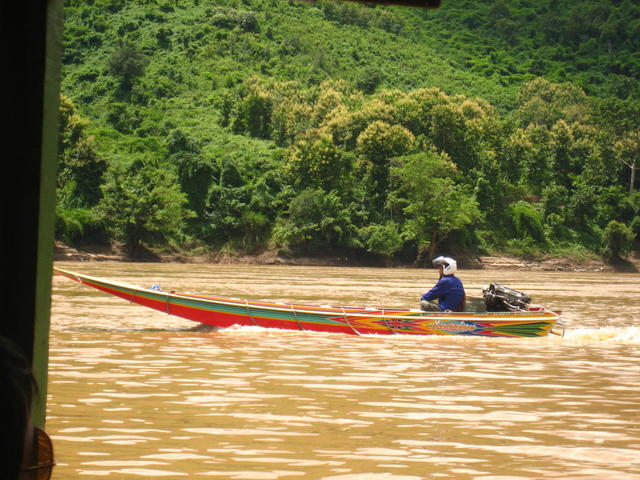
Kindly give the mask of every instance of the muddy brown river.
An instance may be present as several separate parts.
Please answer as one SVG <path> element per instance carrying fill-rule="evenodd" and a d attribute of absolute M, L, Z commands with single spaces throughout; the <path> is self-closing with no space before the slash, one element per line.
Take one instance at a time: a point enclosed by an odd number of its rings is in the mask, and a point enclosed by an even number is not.
<path fill-rule="evenodd" d="M 514 480 L 527 479 L 640 479 L 640 274 L 628 274 L 464 270 L 459 273 L 469 296 L 478 296 L 483 285 L 493 281 L 527 292 L 537 302 L 562 311 L 567 327 L 565 336 L 527 339 L 445 336 L 359 336 L 271 330 L 251 326 L 217 331 L 194 331 L 194 323 L 126 302 L 56 275 L 53 280 L 47 429 L 53 437 L 58 464 L 53 480 L 104 479 L 121 480 L 203 478 L 256 480 L 271 479 L 393 480 L 438 479 Z M 157 283 L 164 289 L 253 299 L 342 305 L 416 307 L 419 296 L 436 282 L 436 270 L 319 267 L 60 262 L 60 268 L 148 287 Z"/>

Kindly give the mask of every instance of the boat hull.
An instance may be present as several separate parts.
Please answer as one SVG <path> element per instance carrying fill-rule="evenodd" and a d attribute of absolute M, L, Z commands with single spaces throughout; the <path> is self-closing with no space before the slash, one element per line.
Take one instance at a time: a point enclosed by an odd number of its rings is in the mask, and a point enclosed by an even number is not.
<path fill-rule="evenodd" d="M 376 309 L 361 307 L 337 307 L 274 303 L 197 295 L 172 291 L 165 292 L 107 280 L 54 268 L 55 273 L 104 292 L 165 313 L 208 325 L 224 328 L 234 325 L 293 330 L 363 335 L 377 334 L 382 335 L 466 335 L 498 337 L 538 337 L 548 335 L 560 317 L 556 313 L 540 308 L 525 312 L 487 312 L 483 313 L 463 312 L 424 312 L 408 309 Z"/>

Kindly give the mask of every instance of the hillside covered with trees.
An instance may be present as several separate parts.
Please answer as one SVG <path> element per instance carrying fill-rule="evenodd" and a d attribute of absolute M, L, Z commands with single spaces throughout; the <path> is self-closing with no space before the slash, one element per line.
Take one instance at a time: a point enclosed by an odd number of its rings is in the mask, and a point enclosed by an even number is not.
<path fill-rule="evenodd" d="M 445 0 L 437 11 L 332 1 L 242 0 L 70 0 L 66 2 L 58 177 L 57 238 L 72 244 L 121 242 L 134 258 L 145 250 L 195 252 L 225 251 L 254 253 L 269 249 L 304 255 L 343 253 L 419 263 L 439 253 L 502 251 L 525 256 L 599 254 L 613 261 L 640 249 L 640 196 L 634 183 L 640 155 L 640 6 L 629 0 L 489 0 Z"/>

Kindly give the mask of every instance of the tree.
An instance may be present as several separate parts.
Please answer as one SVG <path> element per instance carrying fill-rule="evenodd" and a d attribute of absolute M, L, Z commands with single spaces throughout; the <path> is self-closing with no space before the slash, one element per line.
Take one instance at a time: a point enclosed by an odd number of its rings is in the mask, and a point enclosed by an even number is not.
<path fill-rule="evenodd" d="M 246 132 L 255 137 L 265 138 L 269 138 L 271 131 L 271 119 L 274 101 L 270 93 L 258 89 L 249 93 L 238 105 L 238 115 L 233 125 L 234 132 L 239 133 Z"/>
<path fill-rule="evenodd" d="M 360 235 L 368 252 L 382 255 L 385 259 L 386 265 L 390 266 L 392 257 L 401 249 L 404 243 L 399 227 L 395 222 L 390 221 L 384 224 L 372 224 L 360 230 Z"/>
<path fill-rule="evenodd" d="M 271 228 L 271 221 L 265 214 L 251 210 L 245 210 L 241 216 L 242 237 L 240 241 L 240 246 L 245 250 L 250 250 L 255 248 L 265 241 Z"/>
<path fill-rule="evenodd" d="M 422 89 L 414 90 L 405 95 L 401 95 L 394 103 L 395 114 L 397 122 L 409 129 L 415 135 L 430 135 L 432 124 L 431 126 L 432 111 L 435 106 L 449 104 L 450 98 L 443 91 L 437 88 Z"/>
<path fill-rule="evenodd" d="M 581 230 L 586 231 L 592 228 L 594 221 L 594 205 L 598 205 L 598 193 L 596 187 L 583 181 L 579 181 L 574 183 L 567 210 L 572 213 L 567 217 L 567 223 Z"/>
<path fill-rule="evenodd" d="M 108 65 L 109 71 L 120 79 L 122 88 L 126 90 L 131 90 L 134 80 L 143 73 L 149 61 L 135 43 L 127 41 L 120 41 L 108 60 Z"/>
<path fill-rule="evenodd" d="M 317 127 L 326 120 L 330 113 L 340 106 L 344 106 L 345 101 L 354 98 L 354 92 L 349 83 L 344 80 L 328 80 L 323 82 L 317 87 L 317 91 L 315 101 L 311 109 L 312 120 L 312 124 Z"/>
<path fill-rule="evenodd" d="M 637 253 L 640 253 L 640 214 L 631 221 L 630 228 L 634 237 L 634 248 Z"/>
<path fill-rule="evenodd" d="M 457 166 L 466 166 L 470 160 L 470 150 L 467 138 L 467 130 L 464 114 L 453 104 L 435 105 L 430 113 L 430 131 L 429 135 L 436 147 L 446 153 L 454 162 Z"/>
<path fill-rule="evenodd" d="M 346 105 L 340 105 L 329 115 L 321 126 L 326 128 L 331 134 L 334 142 L 348 150 L 355 149 L 358 136 L 374 121 L 382 121 L 388 123 L 393 122 L 395 112 L 394 107 L 376 97 L 364 103 L 360 108 L 351 111 Z M 354 100 L 358 100 L 356 95 Z"/>
<path fill-rule="evenodd" d="M 637 165 L 640 158 L 640 129 L 630 132 L 614 144 L 614 150 L 618 161 L 630 169 L 629 191 L 629 195 L 633 194 L 636 173 L 639 167 Z"/>
<path fill-rule="evenodd" d="M 540 77 L 530 82 L 525 83 L 521 89 L 518 107 L 514 115 L 522 127 L 526 127 L 530 124 L 549 127 L 555 124 L 558 120 L 563 119 L 568 122 L 584 121 L 588 114 L 588 107 L 587 96 L 579 86 L 569 83 L 552 83 Z"/>
<path fill-rule="evenodd" d="M 178 128 L 170 131 L 165 140 L 165 144 L 167 151 L 167 162 L 176 167 L 179 182 L 182 190 L 186 195 L 189 209 L 195 212 L 197 218 L 202 218 L 206 204 L 210 184 L 217 173 L 213 160 L 202 155 L 200 146 L 196 140 Z"/>
<path fill-rule="evenodd" d="M 415 241 L 418 249 L 418 261 L 433 257 L 439 244 L 453 231 L 459 230 L 481 218 L 481 214 L 475 196 L 468 186 L 456 183 L 457 169 L 447 156 L 432 150 L 427 152 L 396 158 L 391 170 L 392 184 L 392 194 L 389 200 L 390 204 L 400 206 L 406 218 L 403 230 L 406 239 Z"/>
<path fill-rule="evenodd" d="M 194 214 L 185 208 L 187 200 L 185 194 L 180 191 L 176 176 L 172 169 L 149 158 L 142 157 L 127 164 L 118 163 L 111 165 L 105 175 L 106 181 L 102 187 L 103 197 L 96 209 L 106 221 L 114 237 L 123 241 L 130 257 L 140 256 L 143 242 L 168 241 L 180 233 L 184 220 Z"/>
<path fill-rule="evenodd" d="M 357 149 L 365 158 L 374 164 L 379 165 L 383 165 L 385 161 L 392 157 L 406 154 L 415 146 L 415 137 L 410 131 L 399 125 L 392 125 L 379 120 L 371 122 L 367 127 L 357 138 Z"/>
<path fill-rule="evenodd" d="M 278 219 L 273 234 L 273 238 L 276 243 L 307 252 L 330 249 L 336 247 L 357 246 L 357 228 L 354 222 L 355 213 L 350 206 L 345 204 L 336 191 L 327 192 L 318 188 L 306 188 L 291 200 L 286 214 Z"/>
<path fill-rule="evenodd" d="M 603 252 L 605 257 L 610 261 L 619 261 L 630 252 L 633 246 L 634 235 L 631 228 L 620 222 L 613 220 L 611 220 L 605 229 L 603 235 Z"/>
<path fill-rule="evenodd" d="M 95 141 L 94 137 L 88 134 L 89 122 L 78 114 L 75 104 L 67 97 L 61 94 L 60 103 L 60 115 L 58 143 L 58 163 L 57 186 L 58 206 L 65 208 L 92 207 L 97 203 L 100 197 L 100 191 L 99 186 L 102 181 L 102 176 L 106 168 L 106 164 L 96 151 Z"/>
<path fill-rule="evenodd" d="M 515 232 L 521 239 L 530 239 L 540 243 L 546 243 L 545 233 L 544 230 L 542 216 L 538 210 L 528 202 L 520 201 L 510 206 L 511 215 Z"/>
<path fill-rule="evenodd" d="M 552 214 L 558 215 L 560 217 L 564 220 L 566 213 L 566 208 L 568 201 L 568 189 L 562 185 L 552 184 L 543 189 L 543 215 L 546 217 Z"/>
<path fill-rule="evenodd" d="M 549 150 L 551 155 L 555 179 L 558 183 L 570 188 L 571 183 L 571 177 L 578 173 L 580 169 L 580 164 L 577 160 L 577 154 L 576 141 L 573 126 L 568 124 L 564 120 L 560 120 L 549 130 Z"/>
<path fill-rule="evenodd" d="M 410 153 L 415 145 L 415 138 L 410 131 L 399 125 L 392 125 L 376 119 L 357 137 L 357 151 L 364 161 L 373 190 L 377 207 L 382 207 L 386 198 L 388 187 L 389 158 Z"/>
<path fill-rule="evenodd" d="M 217 178 L 210 179 L 210 184 L 207 194 L 207 198 L 202 216 L 203 223 L 202 228 L 206 240 L 210 242 L 224 243 L 230 239 L 240 237 L 242 227 L 241 222 L 242 214 L 248 202 L 248 197 L 245 186 L 245 180 L 241 172 L 238 159 L 228 155 L 224 155 L 218 158 L 216 168 L 218 172 Z"/>
<path fill-rule="evenodd" d="M 331 137 L 327 132 L 315 130 L 302 136 L 290 147 L 284 167 L 286 173 L 290 179 L 291 184 L 298 188 L 313 187 L 320 187 L 327 191 L 339 187 L 347 181 L 352 169 L 352 163 L 351 156 L 333 142 Z"/>
<path fill-rule="evenodd" d="M 171 156 L 179 162 L 174 163 L 177 167 L 178 179 L 182 191 L 186 194 L 189 209 L 194 211 L 198 218 L 202 218 L 204 214 L 210 186 L 213 178 L 218 173 L 212 160 L 197 154 L 182 153 L 177 157 Z"/>
<path fill-rule="evenodd" d="M 545 127 L 530 125 L 524 129 L 517 129 L 505 143 L 508 162 L 506 169 L 510 177 L 524 185 L 535 193 L 540 193 L 545 186 L 553 182 L 553 154 L 551 150 L 548 131 Z"/>
<path fill-rule="evenodd" d="M 360 90 L 367 94 L 371 94 L 375 92 L 376 88 L 383 82 L 384 76 L 380 69 L 373 66 L 369 66 L 360 71 L 355 82 L 356 87 Z"/>

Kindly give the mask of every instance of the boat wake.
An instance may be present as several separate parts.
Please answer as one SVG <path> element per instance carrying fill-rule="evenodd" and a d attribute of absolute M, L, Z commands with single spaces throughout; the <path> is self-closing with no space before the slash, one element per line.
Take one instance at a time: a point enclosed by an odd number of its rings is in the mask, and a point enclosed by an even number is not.
<path fill-rule="evenodd" d="M 561 343 L 596 343 L 619 344 L 640 344 L 640 327 L 617 327 L 607 326 L 596 328 L 585 328 L 567 329 L 563 337 L 551 336 L 546 338 Z M 287 334 L 294 336 L 302 334 L 313 335 L 342 336 L 342 334 L 335 334 L 319 332 L 284 330 L 251 326 L 244 326 L 235 325 L 217 331 L 222 334 L 233 335 L 253 335 L 257 333 L 275 332 L 280 335 Z M 450 336 L 431 336 L 417 337 L 409 335 L 399 335 L 395 336 L 385 336 L 385 338 L 404 339 L 408 341 L 414 341 L 418 338 L 434 340 L 459 342 L 464 341 L 480 341 L 480 337 Z M 505 339 L 500 338 L 484 337 L 485 339 L 500 341 Z M 364 335 L 361 337 L 379 338 L 379 335 Z M 524 339 L 528 342 L 533 339 Z"/>
<path fill-rule="evenodd" d="M 640 344 L 640 327 L 631 326 L 627 327 L 620 327 L 606 326 L 597 328 L 587 328 L 567 329 L 563 338 L 565 340 L 576 342 L 602 343 L 619 344 Z"/>

